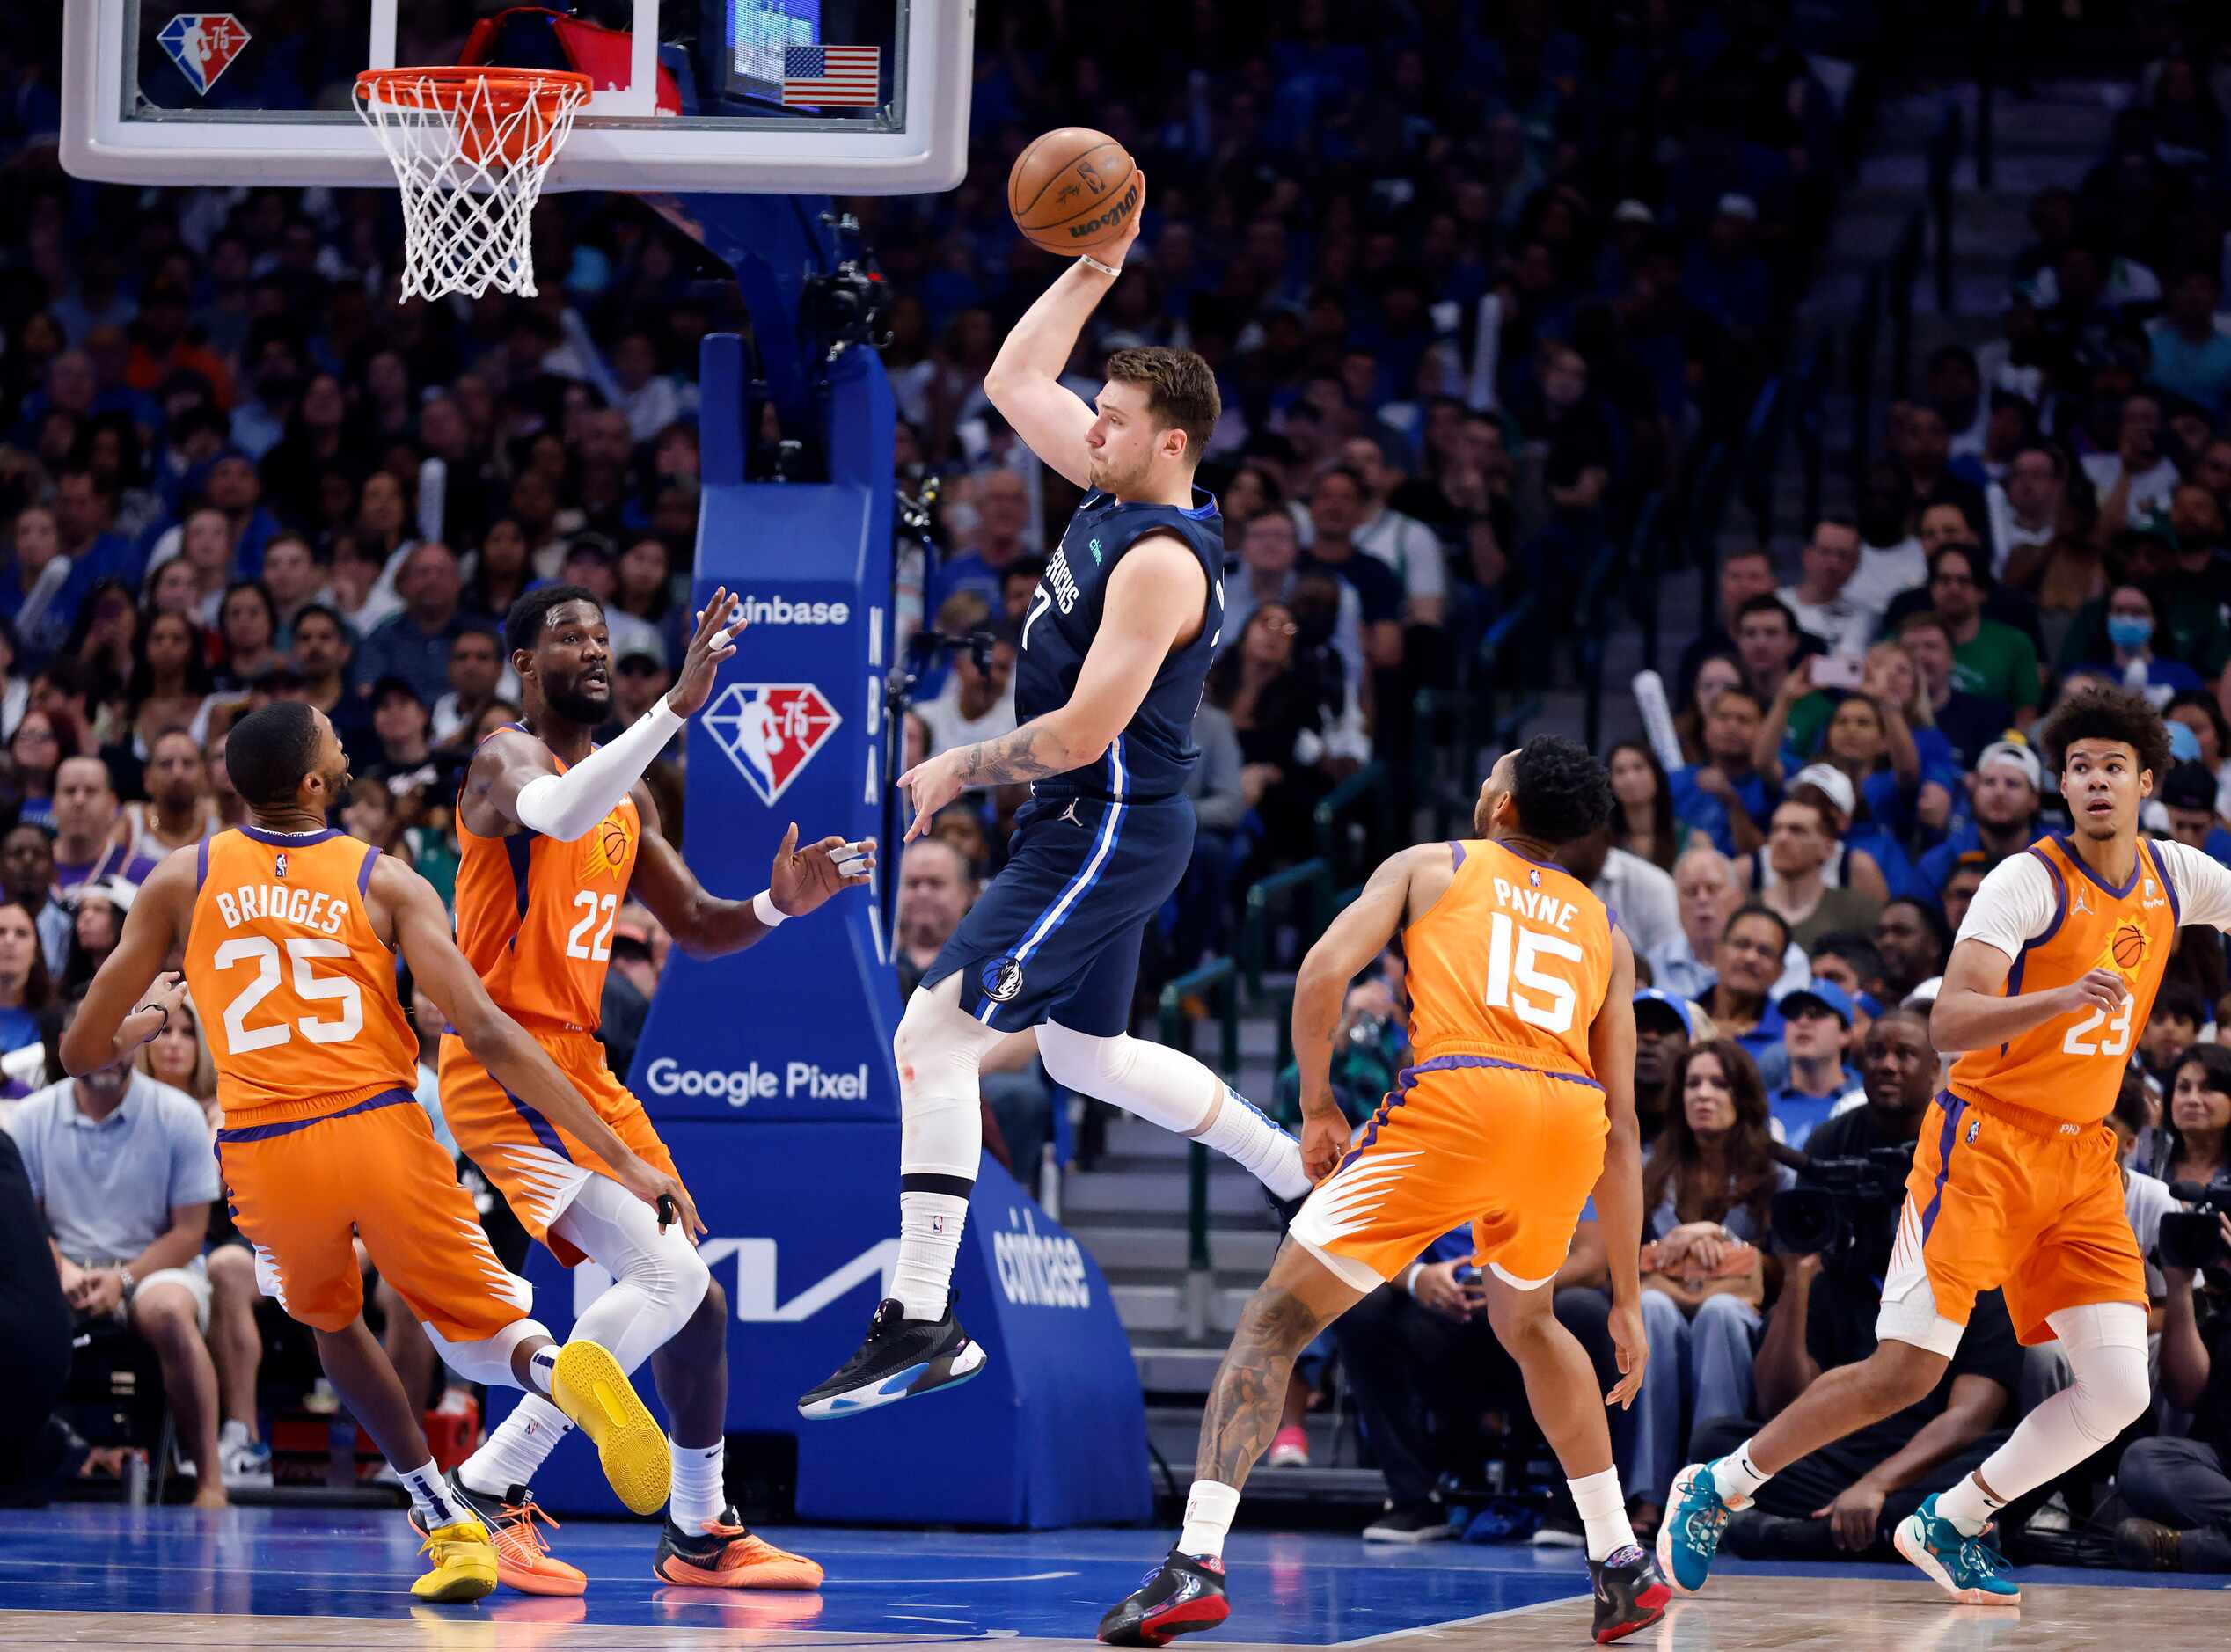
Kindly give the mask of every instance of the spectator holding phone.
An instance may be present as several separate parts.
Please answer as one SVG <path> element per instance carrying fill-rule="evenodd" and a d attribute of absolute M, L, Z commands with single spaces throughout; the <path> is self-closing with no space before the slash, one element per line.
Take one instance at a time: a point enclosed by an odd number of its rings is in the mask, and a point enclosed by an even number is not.
<path fill-rule="evenodd" d="M 1772 1139 L 1764 1082 L 1750 1055 L 1732 1039 L 1716 1038 L 1692 1046 L 1675 1066 L 1667 1122 L 1644 1169 L 1643 1313 L 1656 1377 L 1638 1400 L 1635 1449 L 1625 1460 L 1631 1510 L 1638 1526 L 1657 1526 L 1667 1487 L 1683 1460 L 1683 1415 L 1744 1414 L 1752 1404 L 1752 1347 L 1765 1297 L 1764 1260 L 1771 1195 L 1793 1178 L 1768 1155 Z"/>

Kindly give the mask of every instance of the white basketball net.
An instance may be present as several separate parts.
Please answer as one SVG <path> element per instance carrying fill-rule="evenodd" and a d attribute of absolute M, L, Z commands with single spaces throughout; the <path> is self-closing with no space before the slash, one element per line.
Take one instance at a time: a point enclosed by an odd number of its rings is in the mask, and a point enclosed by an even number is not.
<path fill-rule="evenodd" d="M 397 176 L 405 226 L 405 259 L 400 296 L 433 298 L 454 293 L 477 297 L 490 289 L 525 296 L 536 294 L 530 221 L 548 172 L 589 92 L 585 77 L 535 76 L 530 91 L 493 92 L 488 77 L 412 77 L 406 70 L 359 82 L 356 91 L 357 112 L 377 135 Z"/>

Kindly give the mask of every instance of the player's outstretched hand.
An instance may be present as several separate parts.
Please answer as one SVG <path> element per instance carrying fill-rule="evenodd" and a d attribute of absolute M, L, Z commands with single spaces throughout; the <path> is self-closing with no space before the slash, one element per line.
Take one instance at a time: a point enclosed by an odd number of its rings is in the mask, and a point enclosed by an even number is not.
<path fill-rule="evenodd" d="M 697 625 L 667 702 L 678 717 L 693 716 L 709 698 L 719 665 L 737 653 L 733 642 L 747 624 L 741 606 L 722 586 L 697 616 Z"/>
<path fill-rule="evenodd" d="M 902 842 L 909 843 L 926 835 L 935 815 L 964 790 L 960 766 L 961 756 L 968 748 L 955 747 L 930 758 L 898 777 L 897 786 L 905 790 L 912 802 L 916 814 Z"/>
<path fill-rule="evenodd" d="M 658 1211 L 660 1230 L 662 1234 L 669 1222 L 677 1223 L 684 1238 L 693 1243 L 707 1232 L 686 1188 L 676 1176 L 665 1173 L 638 1156 L 631 1155 L 631 1163 L 614 1167 L 624 1188 Z"/>
<path fill-rule="evenodd" d="M 2096 967 L 2060 990 L 2065 1000 L 2064 1012 L 2074 1012 L 2095 1008 L 2110 1012 L 2118 1009 L 2130 995 L 2127 983 L 2120 974 L 2111 969 Z"/>
<path fill-rule="evenodd" d="M 854 843 L 832 835 L 797 851 L 798 825 L 793 822 L 773 861 L 769 889 L 773 904 L 786 917 L 802 917 L 845 888 L 867 887 L 875 865 L 876 841 L 871 837 Z"/>
<path fill-rule="evenodd" d="M 1629 1408 L 1642 1384 L 1649 1351 L 1645 1324 L 1639 1303 L 1613 1304 L 1607 1326 L 1614 1344 L 1617 1367 L 1622 1375 L 1606 1395 L 1606 1405 Z"/>

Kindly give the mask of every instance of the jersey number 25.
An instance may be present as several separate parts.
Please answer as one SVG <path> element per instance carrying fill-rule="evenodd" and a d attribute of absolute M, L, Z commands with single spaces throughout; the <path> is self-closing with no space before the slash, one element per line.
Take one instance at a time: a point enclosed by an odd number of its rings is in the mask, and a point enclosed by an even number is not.
<path fill-rule="evenodd" d="M 281 983 L 280 944 L 267 937 L 240 937 L 223 943 L 213 956 L 214 968 L 223 971 L 243 962 L 253 962 L 258 972 L 234 998 L 222 1018 L 231 1055 L 284 1045 L 297 1029 L 311 1043 L 326 1044 L 348 1041 L 361 1030 L 362 1020 L 362 995 L 357 983 L 346 977 L 317 976 L 311 969 L 311 959 L 348 957 L 348 943 L 336 939 L 293 938 L 284 944 L 292 965 L 294 992 L 307 1004 L 331 1000 L 340 1005 L 340 1018 L 326 1021 L 306 1016 L 291 1024 L 282 1020 L 252 1028 L 246 1025 L 247 1015 Z"/>
<path fill-rule="evenodd" d="M 1581 947 L 1556 936 L 1517 925 L 1509 914 L 1498 912 L 1491 916 L 1485 1003 L 1490 1008 L 1507 1008 L 1523 1022 L 1548 1032 L 1563 1033 L 1573 1027 L 1578 996 L 1574 983 L 1560 976 L 1545 973 L 1537 966 L 1543 958 L 1577 963 L 1584 957 Z M 1530 998 L 1517 990 L 1526 988 L 1538 996 Z"/>

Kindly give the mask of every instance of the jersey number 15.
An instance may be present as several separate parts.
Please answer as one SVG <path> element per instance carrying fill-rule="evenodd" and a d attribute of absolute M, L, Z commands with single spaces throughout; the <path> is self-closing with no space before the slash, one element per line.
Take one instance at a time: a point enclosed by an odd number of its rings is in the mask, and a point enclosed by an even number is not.
<path fill-rule="evenodd" d="M 1584 956 L 1582 947 L 1562 938 L 1517 925 L 1509 914 L 1498 912 L 1491 916 L 1485 1002 L 1489 1008 L 1507 1008 L 1523 1022 L 1551 1033 L 1564 1033 L 1573 1027 L 1579 996 L 1574 983 L 1560 976 L 1544 973 L 1538 966 L 1543 958 L 1579 963 Z M 1522 995 L 1518 988 L 1529 989 L 1535 997 Z"/>

